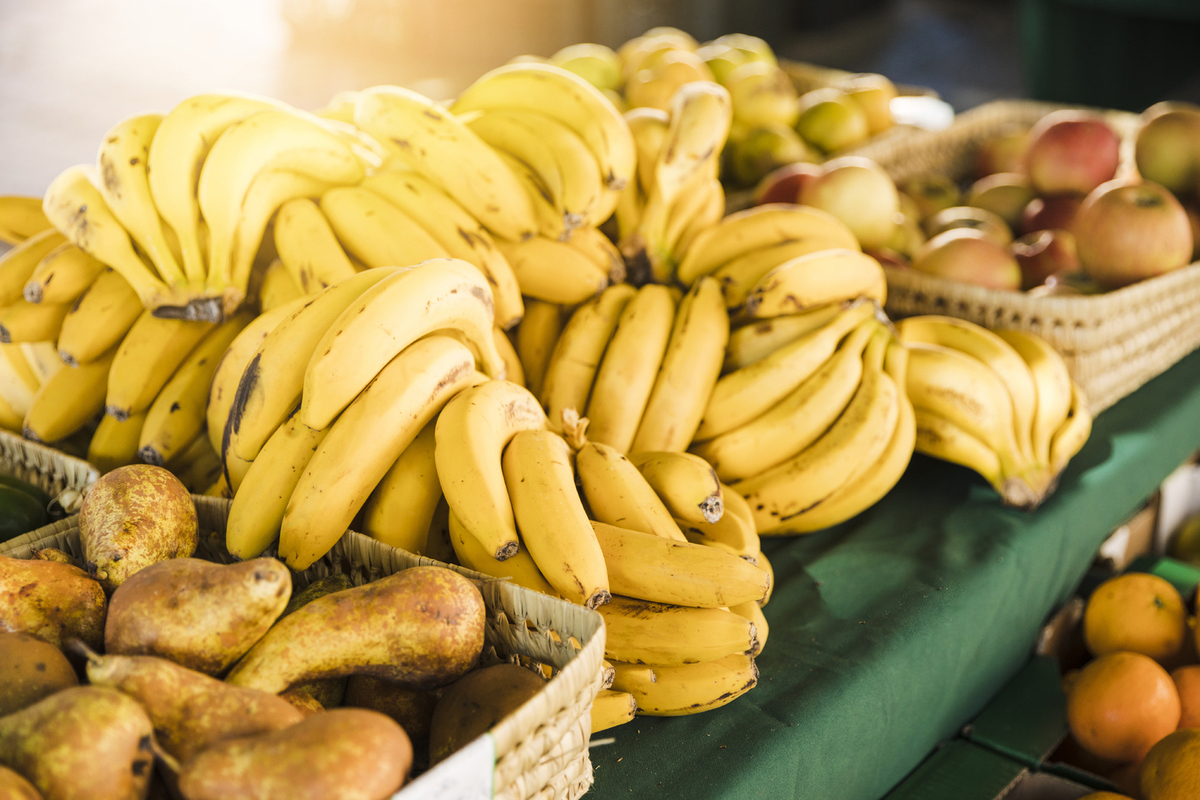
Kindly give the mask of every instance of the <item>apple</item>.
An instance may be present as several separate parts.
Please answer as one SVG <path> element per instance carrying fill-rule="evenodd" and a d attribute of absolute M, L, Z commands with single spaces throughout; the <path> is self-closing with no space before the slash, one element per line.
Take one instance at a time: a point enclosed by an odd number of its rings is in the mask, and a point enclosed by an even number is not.
<path fill-rule="evenodd" d="M 1050 276 L 1057 273 L 1077 271 L 1080 266 L 1075 238 L 1069 231 L 1053 229 L 1039 231 L 1025 235 L 1012 243 L 1011 250 L 1022 272 L 1022 289 L 1027 290 L 1045 283 Z"/>
<path fill-rule="evenodd" d="M 760 61 L 751 61 L 733 70 L 727 77 L 725 85 L 730 94 L 735 118 L 752 128 L 777 123 L 791 127 L 795 124 L 799 113 L 798 97 L 791 80 L 783 70 L 774 64 Z"/>
<path fill-rule="evenodd" d="M 738 67 L 751 61 L 761 61 L 771 64 L 776 64 L 776 58 L 769 45 L 760 38 L 743 34 L 735 34 L 720 37 L 703 45 L 696 51 L 706 62 L 712 71 L 717 82 L 724 84 L 729 74 Z"/>
<path fill-rule="evenodd" d="M 1007 247 L 1012 241 L 1012 234 L 1004 220 L 994 213 L 985 209 L 968 206 L 955 206 L 938 212 L 925 221 L 926 232 L 932 238 L 947 230 L 962 228 L 973 230 L 1002 247 Z"/>
<path fill-rule="evenodd" d="M 828 154 L 861 144 L 870 136 L 869 125 L 866 113 L 860 105 L 836 88 L 829 87 L 808 92 L 799 99 L 799 114 L 795 127 L 804 140 Z"/>
<path fill-rule="evenodd" d="M 1019 229 L 1024 210 L 1034 195 L 1025 176 L 1019 173 L 996 173 L 976 181 L 967 192 L 966 205 L 984 209 L 992 212 L 1001 218 L 1012 230 Z"/>
<path fill-rule="evenodd" d="M 1185 209 L 1166 188 L 1150 182 L 1135 183 L 1116 180 L 1101 185 L 1086 197 L 1076 216 L 1072 231 L 1077 239 L 1080 262 L 1085 271 L 1097 282 L 1109 288 L 1117 288 L 1171 271 L 1187 264 L 1193 252 L 1192 230 Z"/>
<path fill-rule="evenodd" d="M 1032 128 L 1025 160 L 1025 171 L 1035 192 L 1040 195 L 1068 193 L 1087 194 L 1101 184 L 1112 179 L 1118 169 L 1120 141 L 1118 136 L 1101 117 L 1095 114 L 1061 109 L 1046 115 Z"/>
<path fill-rule="evenodd" d="M 899 210 L 903 215 L 919 225 L 922 221 L 922 217 L 919 205 L 912 197 L 903 191 L 898 191 L 899 203 Z"/>
<path fill-rule="evenodd" d="M 894 217 L 895 225 L 892 234 L 885 247 L 885 252 L 891 252 L 897 254 L 905 259 L 911 259 L 915 253 L 926 241 L 925 233 L 917 222 L 897 211 Z"/>
<path fill-rule="evenodd" d="M 669 111 L 674 94 L 684 84 L 696 81 L 712 81 L 712 74 L 708 67 L 696 54 L 689 51 L 670 49 L 653 54 L 645 60 L 645 66 L 633 74 L 626 83 L 625 95 L 631 107 L 649 107 Z"/>
<path fill-rule="evenodd" d="M 912 262 L 912 267 L 923 272 L 956 281 L 997 289 L 1018 290 L 1022 283 L 1022 274 L 1017 262 L 1007 248 L 1001 246 L 970 229 L 952 229 L 939 234 L 928 240 L 916 253 Z"/>
<path fill-rule="evenodd" d="M 1200 260 L 1200 207 L 1195 200 L 1184 205 L 1188 217 L 1192 232 L 1193 242 L 1193 248 L 1192 261 Z"/>
<path fill-rule="evenodd" d="M 832 214 L 847 225 L 859 241 L 863 249 L 882 249 L 887 243 L 895 226 L 894 216 L 899 209 L 899 200 L 896 188 L 890 177 L 873 161 L 860 157 L 848 156 L 827 161 L 822 174 L 804 186 L 800 199 L 802 204 L 819 208 Z"/>
<path fill-rule="evenodd" d="M 1048 197 L 1032 199 L 1023 211 L 1019 228 L 1024 233 L 1031 233 L 1039 230 L 1056 229 L 1070 230 L 1077 212 L 1084 198 L 1077 195 L 1054 195 Z"/>
<path fill-rule="evenodd" d="M 587 43 L 568 45 L 555 53 L 549 59 L 551 63 L 578 75 L 600 90 L 618 90 L 621 84 L 621 63 L 615 51 L 601 44 Z"/>
<path fill-rule="evenodd" d="M 975 155 L 974 164 L 974 174 L 978 178 L 997 173 L 1010 173 L 1022 171 L 1029 137 L 1029 129 L 1023 126 L 1009 125 L 999 133 L 984 141 Z"/>
<path fill-rule="evenodd" d="M 1200 186 L 1200 108 L 1180 103 L 1158 103 L 1142 114 L 1143 124 L 1137 135 L 1135 145 L 1135 158 L 1138 170 L 1143 179 L 1157 183 L 1177 195 L 1193 192 Z"/>
<path fill-rule="evenodd" d="M 890 128 L 894 125 L 889 103 L 898 95 L 894 84 L 882 75 L 870 73 L 853 75 L 836 86 L 861 107 L 866 115 L 869 135 L 873 136 Z"/>
<path fill-rule="evenodd" d="M 680 50 L 694 52 L 697 48 L 695 41 L 691 36 L 681 31 L 673 33 L 666 31 L 652 35 L 647 33 L 627 41 L 616 50 L 622 65 L 622 77 L 626 82 L 641 68 L 648 59 L 667 50 Z"/>
<path fill-rule="evenodd" d="M 733 142 L 729 162 L 735 177 L 742 185 L 754 185 L 769 173 L 781 166 L 804 161 L 812 161 L 816 156 L 804 143 L 791 127 L 777 123 L 770 123 L 754 129 L 746 138 Z M 796 201 L 794 195 L 790 202 Z"/>
<path fill-rule="evenodd" d="M 932 174 L 908 180 L 900 187 L 905 194 L 912 198 L 918 208 L 919 218 L 922 222 L 934 214 L 946 208 L 961 205 L 961 195 L 956 184 L 945 175 Z"/>
<path fill-rule="evenodd" d="M 910 264 L 909 260 L 903 254 L 885 247 L 884 249 L 867 251 L 866 254 L 871 256 L 883 266 L 895 268 L 908 268 Z"/>
<path fill-rule="evenodd" d="M 807 162 L 797 162 L 779 167 L 764 177 L 755 188 L 754 193 L 755 206 L 771 203 L 798 203 L 804 185 L 822 174 L 823 170 L 818 164 Z"/>

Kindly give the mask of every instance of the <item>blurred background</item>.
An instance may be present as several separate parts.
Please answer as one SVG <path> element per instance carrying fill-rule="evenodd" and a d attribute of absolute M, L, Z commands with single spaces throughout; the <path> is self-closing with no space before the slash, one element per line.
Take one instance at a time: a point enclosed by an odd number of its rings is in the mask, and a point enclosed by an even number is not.
<path fill-rule="evenodd" d="M 678 26 L 702 41 L 733 31 L 764 37 L 781 57 L 855 71 L 881 72 L 897 82 L 932 88 L 959 111 L 998 97 L 1028 97 L 1139 110 L 1162 98 L 1200 100 L 1200 0 L 736 0 L 209 0 L 0 0 L 0 145 L 7 157 L 0 178 L 0 193 L 40 194 L 61 168 L 94 158 L 96 143 L 114 120 L 141 111 L 169 109 L 186 96 L 204 91 L 234 89 L 271 95 L 308 110 L 324 105 L 336 91 L 386 83 L 405 85 L 435 98 L 449 98 L 483 72 L 521 53 L 547 56 L 566 44 L 591 40 L 614 47 L 656 25 Z"/>

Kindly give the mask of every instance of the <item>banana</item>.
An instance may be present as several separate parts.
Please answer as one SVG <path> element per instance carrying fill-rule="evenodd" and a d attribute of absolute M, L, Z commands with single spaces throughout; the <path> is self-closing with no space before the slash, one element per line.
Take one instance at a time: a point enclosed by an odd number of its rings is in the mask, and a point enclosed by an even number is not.
<path fill-rule="evenodd" d="M 815 234 L 748 252 L 719 267 L 712 274 L 721 284 L 727 306 L 731 308 L 743 306 L 754 289 L 768 273 L 797 258 L 824 251 L 844 249 L 839 238 Z M 823 282 L 817 281 L 818 287 Z"/>
<path fill-rule="evenodd" d="M 46 192 L 43 204 L 44 214 L 67 239 L 82 250 L 117 271 L 130 285 L 147 308 L 186 302 L 188 298 L 174 295 L 168 287 L 135 252 L 129 235 L 91 181 L 92 168 L 84 164 L 65 169 L 52 181 Z"/>
<path fill-rule="evenodd" d="M 382 143 L 400 159 L 441 188 L 487 228 L 503 238 L 516 241 L 530 235 L 536 228 L 532 205 L 521 185 L 489 146 L 445 108 L 413 91 L 392 86 L 378 86 L 359 92 L 355 102 L 355 124 Z"/>
<path fill-rule="evenodd" d="M 767 558 L 764 553 L 760 552 L 754 556 L 753 560 L 757 565 L 766 570 L 771 577 L 772 584 L 772 591 L 774 586 L 774 572 L 772 564 Z M 765 607 L 770 600 L 771 594 L 769 591 L 768 596 L 759 603 L 760 607 Z"/>
<path fill-rule="evenodd" d="M 53 250 L 38 262 L 23 289 L 23 296 L 29 303 L 71 303 L 90 287 L 106 268 L 104 264 L 72 244 L 64 243 Z"/>
<path fill-rule="evenodd" d="M 684 451 L 694 437 L 719 376 L 729 335 L 729 322 L 719 287 L 715 280 L 703 279 L 696 282 L 680 303 L 663 360 L 631 447 L 634 451 Z"/>
<path fill-rule="evenodd" d="M 381 268 L 367 270 L 319 292 L 267 333 L 244 369 L 231 404 L 220 450 L 247 461 L 253 460 L 266 441 L 300 403 L 305 384 L 305 373 L 323 338 L 343 312 L 367 291 L 394 273 L 395 269 Z M 324 424 L 309 427 L 325 428 Z"/>
<path fill-rule="evenodd" d="M 1036 460 L 1032 445 L 1031 434 L 1037 407 L 1037 391 L 1030 368 L 1012 346 L 987 329 L 964 320 L 942 316 L 920 316 L 903 319 L 897 326 L 902 341 L 939 345 L 951 348 L 972 356 L 986 364 L 1000 377 L 1012 397 L 1014 433 L 1022 453 L 1028 462 Z"/>
<path fill-rule="evenodd" d="M 301 420 L 312 427 L 326 427 L 397 354 L 419 338 L 439 329 L 455 328 L 465 333 L 481 356 L 481 370 L 491 377 L 504 378 L 504 363 L 494 345 L 492 298 L 486 281 L 472 265 L 453 259 L 436 259 L 410 269 L 396 271 L 354 300 L 334 322 L 317 346 L 305 372 Z"/>
<path fill-rule="evenodd" d="M 574 230 L 567 243 L 584 254 L 591 262 L 599 267 L 607 276 L 610 284 L 623 283 L 626 277 L 625 265 L 619 249 L 597 228 L 592 226 L 584 226 Z"/>
<path fill-rule="evenodd" d="M 723 365 L 723 372 L 731 372 L 761 360 L 780 348 L 824 326 L 834 319 L 842 310 L 840 304 L 827 304 L 796 314 L 755 321 L 734 330 L 730 333 Z"/>
<path fill-rule="evenodd" d="M 249 465 L 234 494 L 226 527 L 226 548 L 236 559 L 248 559 L 260 556 L 278 538 L 287 506 L 305 469 L 331 429 L 314 430 L 300 422 L 298 414 L 294 414 L 272 433 L 256 459 Z"/>
<path fill-rule="evenodd" d="M 0 196 L 0 242 L 15 246 L 37 234 L 52 228 L 51 223 L 42 212 L 42 198 L 11 195 Z"/>
<path fill-rule="evenodd" d="M 0 428 L 14 433 L 19 435 L 22 433 L 23 421 L 23 415 L 17 413 L 7 402 L 1 394 L 0 396 Z"/>
<path fill-rule="evenodd" d="M 536 233 L 556 241 L 563 241 L 568 239 L 572 233 L 565 227 L 565 219 L 553 205 L 553 197 L 549 189 L 533 171 L 522 162 L 502 151 L 494 151 L 512 174 L 530 202 L 535 222 Z"/>
<path fill-rule="evenodd" d="M 615 192 L 621 192 L 635 175 L 636 154 L 629 128 L 617 110 L 604 95 L 578 76 L 550 64 L 520 63 L 502 66 L 485 74 L 463 92 L 452 107 L 454 114 L 508 108 L 523 109 L 543 113 L 559 121 L 582 138 L 596 157 L 605 186 Z M 599 220 L 608 215 L 597 212 Z"/>
<path fill-rule="evenodd" d="M 637 186 L 645 196 L 653 189 L 656 178 L 656 166 L 669 132 L 671 117 L 665 110 L 649 107 L 640 107 L 629 110 L 623 115 L 633 138 L 637 155 L 636 162 Z"/>
<path fill-rule="evenodd" d="M 857 250 L 837 249 L 816 252 L 790 260 L 772 270 L 758 282 L 746 297 L 742 313 L 751 318 L 770 318 L 799 312 L 819 305 L 848 301 L 863 297 L 873 300 L 882 307 L 886 299 L 887 282 L 882 267 L 874 258 Z"/>
<path fill-rule="evenodd" d="M 118 273 L 110 269 L 104 272 L 71 306 L 62 324 L 58 338 L 58 350 L 63 363 L 72 367 L 95 360 L 121 341 L 143 312 L 142 302 L 127 281 Z"/>
<path fill-rule="evenodd" d="M 451 510 L 488 554 L 500 562 L 511 557 L 518 551 L 518 532 L 501 465 L 501 453 L 518 431 L 546 429 L 547 421 L 535 398 L 527 390 L 505 381 L 491 381 L 462 392 L 446 405 L 438 419 L 436 431 L 436 464 L 443 491 Z"/>
<path fill-rule="evenodd" d="M 458 560 L 451 540 L 450 529 L 450 516 L 449 507 L 443 495 L 435 509 L 426 540 L 426 551 L 423 555 L 429 558 L 446 563 L 454 563 Z"/>
<path fill-rule="evenodd" d="M 891 440 L 899 419 L 900 393 L 894 381 L 882 368 L 889 334 L 881 331 L 875 334 L 864 355 L 864 377 L 850 404 L 829 430 L 806 450 L 777 466 L 732 485 L 748 502 L 754 514 L 756 528 L 760 535 L 791 533 L 790 519 L 824 499 L 861 472 L 872 468 Z"/>
<path fill-rule="evenodd" d="M 449 534 L 455 557 L 460 565 L 497 579 L 510 579 L 513 584 L 554 597 L 560 596 L 542 574 L 526 548 L 519 548 L 516 554 L 500 562 L 492 557 L 474 535 L 469 532 L 452 511 L 449 515 Z"/>
<path fill-rule="evenodd" d="M 693 523 L 713 523 L 718 521 L 724 513 L 723 491 L 715 471 L 705 460 L 693 454 L 684 452 L 635 452 L 629 454 L 628 459 L 639 471 L 653 490 L 663 501 L 674 518 Z"/>
<path fill-rule="evenodd" d="M 675 314 L 675 301 L 667 287 L 658 285 L 645 285 L 624 308 L 597 372 L 585 415 L 590 419 L 589 436 L 592 440 L 611 445 L 622 453 L 629 450 L 644 412 L 665 354 Z"/>
<path fill-rule="evenodd" d="M 320 198 L 320 209 L 324 212 L 337 236 L 349 253 L 370 267 L 403 267 L 418 264 L 430 259 L 447 257 L 447 251 L 414 220 L 377 194 L 360 187 L 338 187 L 327 192 Z"/>
<path fill-rule="evenodd" d="M 103 409 L 108 376 L 115 354 L 115 349 L 91 362 L 80 366 L 61 370 L 41 386 L 24 418 L 22 429 L 23 435 L 32 441 L 47 443 L 58 441 L 78 431 Z"/>
<path fill-rule="evenodd" d="M 1092 426 L 1092 416 L 1088 408 L 1087 401 L 1082 389 L 1072 381 L 1071 407 L 1067 418 L 1051 439 L 1049 467 L 1054 475 L 1059 474 L 1066 466 L 1070 459 L 1076 455 L 1089 438 Z"/>
<path fill-rule="evenodd" d="M 119 122 L 105 134 L 97 158 L 97 168 L 100 180 L 97 188 L 113 213 L 154 266 L 161 278 L 172 288 L 186 284 L 186 279 L 167 242 L 159 213 L 152 197 L 148 179 L 148 159 L 151 143 L 164 117 L 160 114 L 153 113 L 133 116 Z"/>
<path fill-rule="evenodd" d="M 18 344 L 0 344 L 0 396 L 13 413 L 23 417 L 30 407 L 34 398 L 43 383 L 29 366 Z"/>
<path fill-rule="evenodd" d="M 703 441 L 744 425 L 764 413 L 815 373 L 833 354 L 842 338 L 875 314 L 875 305 L 863 302 L 845 310 L 824 326 L 778 349 L 765 358 L 720 378 L 713 391 L 695 439 Z"/>
<path fill-rule="evenodd" d="M 344 90 L 336 93 L 325 106 L 313 113 L 324 119 L 341 121 L 353 125 L 353 111 L 358 92 L 351 90 Z"/>
<path fill-rule="evenodd" d="M 751 656 L 756 655 L 760 647 L 754 624 L 722 608 L 695 608 L 646 602 L 614 595 L 611 602 L 597 609 L 606 622 L 605 655 L 609 660 L 658 666 L 677 666 L 708 662 L 736 653 Z"/>
<path fill-rule="evenodd" d="M 1012 330 L 996 330 L 996 334 L 1010 345 L 1029 366 L 1036 389 L 1036 411 L 1033 416 L 1032 433 L 1032 448 L 1039 464 L 1052 465 L 1051 447 L 1053 436 L 1067 418 L 1072 402 L 1072 382 L 1067 367 L 1061 356 L 1042 338 L 1022 331 Z"/>
<path fill-rule="evenodd" d="M 65 303 L 55 304 L 34 304 L 21 300 L 14 304 L 0 310 L 0 342 L 9 343 L 54 341 L 58 339 L 63 322 L 70 308 L 70 304 Z"/>
<path fill-rule="evenodd" d="M 730 606 L 730 611 L 746 619 L 755 625 L 759 638 L 761 654 L 767 642 L 769 631 L 769 626 L 759 602 L 749 601 L 744 603 Z"/>
<path fill-rule="evenodd" d="M 105 403 L 107 413 L 121 421 L 130 414 L 147 410 L 174 373 L 196 346 L 214 327 L 213 323 L 156 317 L 148 310 L 143 312 L 117 347 L 108 376 L 108 385 Z"/>
<path fill-rule="evenodd" d="M 608 273 L 573 246 L 541 236 L 536 236 L 520 242 L 501 242 L 498 246 L 510 265 L 520 287 L 522 294 L 542 301 L 564 305 L 576 305 L 587 301 L 604 290 L 608 284 Z"/>
<path fill-rule="evenodd" d="M 31 278 L 42 260 L 66 242 L 65 237 L 56 230 L 50 229 L 33 235 L 10 249 L 0 257 L 0 307 L 10 306 L 24 299 L 24 287 Z"/>
<path fill-rule="evenodd" d="M 142 428 L 146 418 L 146 412 L 131 415 L 122 421 L 106 414 L 102 418 L 90 440 L 87 453 L 87 460 L 96 466 L 102 474 L 122 466 L 133 464 L 138 461 L 137 452 Z"/>
<path fill-rule="evenodd" d="M 524 371 L 526 387 L 534 394 L 540 396 L 543 382 L 553 349 L 563 328 L 563 313 L 561 307 L 555 304 L 537 300 L 528 300 L 525 304 L 525 314 L 517 329 L 516 350 Z"/>
<path fill-rule="evenodd" d="M 281 259 L 274 259 L 262 275 L 258 293 L 260 306 L 264 312 L 268 311 L 307 295 L 283 265 Z"/>
<path fill-rule="evenodd" d="M 520 359 L 508 335 L 496 325 L 493 329 L 493 340 L 497 351 L 503 360 L 505 368 L 506 380 L 516 384 L 522 387 L 526 387 L 524 372 Z M 453 333 L 461 335 L 461 332 L 452 329 Z"/>
<path fill-rule="evenodd" d="M 761 550 L 761 544 L 756 530 L 752 512 L 744 498 L 726 485 L 722 484 L 722 495 L 725 505 L 725 512 L 716 523 L 681 522 L 676 520 L 689 543 L 713 547 L 742 558 L 754 558 Z"/>
<path fill-rule="evenodd" d="M 676 261 L 691 239 L 701 231 L 716 225 L 723 218 L 725 210 L 725 196 L 723 187 L 716 175 L 710 176 L 702 169 L 694 181 L 681 194 L 670 207 L 664 233 L 663 245 Z"/>
<path fill-rule="evenodd" d="M 680 261 L 676 275 L 677 280 L 687 285 L 748 253 L 795 240 L 817 238 L 829 241 L 831 247 L 860 250 L 857 239 L 846 225 L 830 214 L 815 208 L 790 204 L 765 204 L 726 216 L 720 223 L 696 236 Z"/>
<path fill-rule="evenodd" d="M 363 533 L 389 545 L 420 555 L 427 555 L 427 540 L 434 513 L 443 496 L 437 474 L 434 456 L 435 448 L 435 421 L 425 426 L 409 446 L 405 448 L 372 492 L 363 509 Z"/>
<path fill-rule="evenodd" d="M 275 218 L 274 243 L 280 259 L 290 275 L 305 294 L 310 294 L 353 276 L 357 271 L 351 263 L 324 214 L 315 202 L 308 198 L 294 198 L 281 205 Z"/>
<path fill-rule="evenodd" d="M 155 398 L 149 408 L 139 437 L 138 456 L 143 462 L 160 466 L 170 461 L 191 441 L 204 434 L 207 406 L 213 377 L 222 357 L 232 342 L 248 324 L 252 318 L 249 313 L 243 312 L 232 317 L 209 332 L 189 354 Z"/>
<path fill-rule="evenodd" d="M 46 342 L 20 343 L 18 346 L 28 365 L 39 380 L 39 385 L 47 380 L 64 367 L 63 363 L 53 342 L 47 340 Z"/>
<path fill-rule="evenodd" d="M 180 481 L 189 492 L 194 494 L 203 492 L 221 479 L 221 460 L 211 446 L 206 435 L 202 431 L 174 461 L 166 463 L 165 467 L 178 477 Z"/>
<path fill-rule="evenodd" d="M 546 430 L 517 431 L 503 452 L 502 469 L 522 545 L 527 549 L 542 574 L 565 600 L 593 609 L 610 602 L 609 580 L 604 556 L 575 486 L 570 447 L 560 435 Z"/>
<path fill-rule="evenodd" d="M 734 481 L 749 477 L 779 464 L 806 449 L 830 428 L 850 403 L 860 383 L 863 372 L 863 351 L 871 338 L 882 326 L 876 321 L 868 320 L 855 329 L 832 356 L 815 373 L 762 415 L 739 427 L 694 446 L 692 452 L 711 464 L 722 481 Z"/>
<path fill-rule="evenodd" d="M 602 522 L 680 542 L 687 541 L 665 504 L 635 466 L 623 455 L 610 446 L 596 442 L 587 442 L 576 453 L 576 466 L 581 486 L 593 519 Z"/>
<path fill-rule="evenodd" d="M 633 280 L 643 283 L 650 281 L 653 277 L 650 271 L 649 261 L 645 254 L 644 241 L 636 238 L 646 203 L 646 198 L 637 185 L 632 185 L 619 193 L 614 215 L 616 221 L 617 239 L 622 244 L 629 243 L 628 249 L 621 247 L 622 256 Z"/>
<path fill-rule="evenodd" d="M 491 287 L 495 302 L 497 323 L 506 331 L 519 322 L 524 312 L 520 286 L 511 266 L 486 228 L 452 198 L 434 184 L 415 172 L 390 170 L 377 173 L 363 180 L 362 187 L 377 193 L 422 226 L 450 256 L 470 263 L 480 270 Z"/>
<path fill-rule="evenodd" d="M 183 100 L 163 118 L 150 144 L 148 156 L 148 185 L 156 207 L 178 239 L 184 271 L 190 284 L 202 285 L 207 277 L 206 261 L 202 251 L 201 213 L 196 191 L 202 166 L 213 144 L 229 126 L 259 111 L 282 107 L 277 101 L 242 94 L 224 93 L 199 95 Z"/>
<path fill-rule="evenodd" d="M 916 427 L 915 450 L 938 459 L 968 467 L 983 477 L 1003 495 L 1004 473 L 1000 458 L 988 445 L 953 422 L 935 412 L 916 407 L 915 412 L 915 423 Z"/>
<path fill-rule="evenodd" d="M 716 548 L 672 540 L 594 521 L 593 526 L 607 569 L 610 588 L 620 595 L 650 602 L 698 608 L 717 608 L 761 600 L 768 592 L 770 579 L 767 573 L 742 558 Z"/>
<path fill-rule="evenodd" d="M 474 359 L 469 350 L 452 338 L 433 336 L 411 344 L 385 365 L 360 395 L 339 416 L 305 468 L 287 505 L 280 533 L 279 555 L 294 569 L 306 569 L 338 541 L 389 468 L 446 403 L 474 380 Z"/>
<path fill-rule="evenodd" d="M 599 365 L 616 328 L 620 316 L 629 303 L 637 294 L 637 289 L 627 284 L 619 284 L 607 288 L 600 296 L 578 308 L 571 316 L 554 346 L 547 365 L 540 395 L 541 402 L 547 413 L 552 430 L 559 431 L 563 429 L 562 414 L 565 409 L 585 410 Z"/>
<path fill-rule="evenodd" d="M 636 701 L 632 694 L 625 692 L 619 692 L 601 688 L 593 702 L 590 713 L 590 735 L 630 722 L 634 719 L 636 711 Z"/>

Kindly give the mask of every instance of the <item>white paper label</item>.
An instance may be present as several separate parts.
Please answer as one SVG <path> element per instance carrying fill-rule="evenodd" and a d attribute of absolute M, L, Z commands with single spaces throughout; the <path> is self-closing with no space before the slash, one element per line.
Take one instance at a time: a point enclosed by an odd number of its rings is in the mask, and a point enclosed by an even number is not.
<path fill-rule="evenodd" d="M 392 800 L 491 800 L 493 796 L 493 783 L 495 764 L 495 744 L 491 734 L 484 734 L 416 779 L 394 795 Z"/>

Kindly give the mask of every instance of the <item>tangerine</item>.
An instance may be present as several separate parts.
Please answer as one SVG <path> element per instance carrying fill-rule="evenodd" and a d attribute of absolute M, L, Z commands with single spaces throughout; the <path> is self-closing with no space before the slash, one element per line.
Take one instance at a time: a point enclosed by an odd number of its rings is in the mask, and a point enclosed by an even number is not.
<path fill-rule="evenodd" d="M 1083 623 L 1084 640 L 1090 652 L 1096 656 L 1121 651 L 1137 652 L 1157 660 L 1169 658 L 1181 650 L 1187 631 L 1187 612 L 1180 594 L 1173 585 L 1158 576 L 1142 573 L 1128 573 L 1104 582 L 1093 593 L 1086 606 Z"/>
<path fill-rule="evenodd" d="M 1139 761 L 1156 742 L 1177 728 L 1181 712 L 1180 698 L 1170 675 L 1154 660 L 1140 653 L 1118 652 L 1101 656 L 1084 667 L 1067 697 L 1067 716 L 1071 733 L 1084 748 L 1096 756 L 1120 763 Z"/>
<path fill-rule="evenodd" d="M 1200 728 L 1200 665 L 1193 665 L 1179 668 L 1170 673 L 1181 699 L 1181 716 L 1178 728 Z"/>
<path fill-rule="evenodd" d="M 1143 765 L 1140 781 L 1143 800 L 1194 800 L 1200 797 L 1200 729 L 1181 729 L 1165 737 L 1150 750 Z"/>

